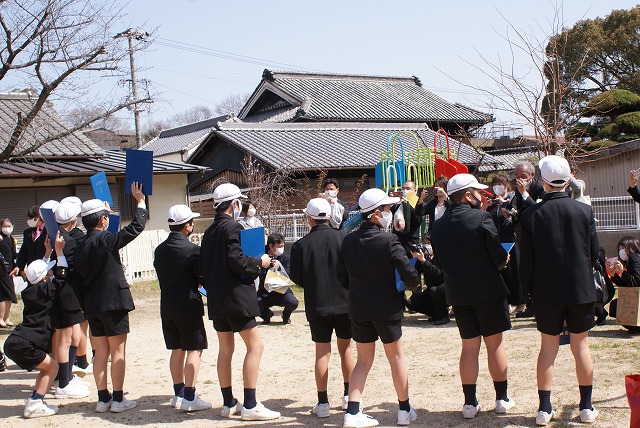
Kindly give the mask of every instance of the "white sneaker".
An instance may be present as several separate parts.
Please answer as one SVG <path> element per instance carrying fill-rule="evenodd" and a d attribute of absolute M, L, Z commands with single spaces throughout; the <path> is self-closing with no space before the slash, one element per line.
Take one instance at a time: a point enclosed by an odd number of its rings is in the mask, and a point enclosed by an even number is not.
<path fill-rule="evenodd" d="M 120 402 L 114 401 L 112 401 L 110 409 L 110 412 L 117 413 L 118 413 L 130 410 L 136 407 L 138 403 L 134 400 L 129 400 L 125 398 Z"/>
<path fill-rule="evenodd" d="M 55 398 L 60 399 L 73 399 L 84 398 L 88 396 L 89 394 L 88 390 L 70 383 L 64 388 L 59 388 L 61 387 L 56 388 L 55 394 Z"/>
<path fill-rule="evenodd" d="M 378 421 L 369 415 L 365 414 L 361 411 L 354 415 L 345 412 L 344 421 L 343 428 L 361 428 L 374 427 L 379 425 Z"/>
<path fill-rule="evenodd" d="M 183 397 L 175 396 L 172 398 L 171 405 L 172 407 L 180 410 L 183 399 Z"/>
<path fill-rule="evenodd" d="M 507 413 L 507 411 L 515 406 L 515 402 L 513 399 L 509 398 L 505 401 L 506 400 L 496 400 L 495 405 L 495 412 L 498 414 L 503 414 Z"/>
<path fill-rule="evenodd" d="M 72 369 L 72 373 L 78 375 L 82 377 L 86 376 L 88 374 L 93 374 L 93 365 L 89 364 L 87 368 L 82 368 L 78 366 L 74 365 L 73 365 Z"/>
<path fill-rule="evenodd" d="M 88 389 L 92 382 L 88 381 L 85 381 L 82 377 L 75 375 L 73 375 L 73 376 L 69 383 L 77 384 L 78 385 Z"/>
<path fill-rule="evenodd" d="M 329 403 L 317 403 L 313 408 L 311 411 L 312 414 L 316 415 L 320 418 L 326 418 L 330 417 L 330 407 Z"/>
<path fill-rule="evenodd" d="M 341 409 L 345 411 L 347 410 L 348 406 L 348 395 L 344 395 L 342 399 L 342 404 Z"/>
<path fill-rule="evenodd" d="M 198 396 L 194 396 L 194 400 L 190 401 L 182 398 L 180 409 L 188 412 L 192 412 L 211 409 L 212 407 L 212 403 L 203 400 Z"/>
<path fill-rule="evenodd" d="M 242 407 L 241 414 L 241 419 L 249 421 L 258 420 L 270 420 L 279 418 L 282 415 L 278 412 L 267 409 L 262 403 L 258 402 L 256 406 L 251 409 L 247 409 L 244 407 Z"/>
<path fill-rule="evenodd" d="M 97 402 L 95 410 L 96 412 L 101 413 L 109 412 L 111 408 L 111 406 L 113 402 L 111 399 L 110 401 L 105 403 L 106 402 L 99 401 Z"/>
<path fill-rule="evenodd" d="M 58 408 L 55 406 L 49 406 L 41 399 L 32 399 L 31 397 L 26 399 L 23 414 L 24 418 L 33 418 L 49 416 L 56 414 L 58 412 Z"/>
<path fill-rule="evenodd" d="M 223 406 L 220 412 L 221 416 L 224 417 L 228 418 L 237 414 L 241 413 L 243 407 L 241 403 L 237 400 L 236 405 L 235 405 L 231 407 Z"/>
<path fill-rule="evenodd" d="M 593 409 L 584 409 L 580 410 L 580 421 L 583 423 L 593 423 L 597 417 L 599 413 L 595 408 L 591 408 Z"/>
<path fill-rule="evenodd" d="M 397 418 L 397 425 L 401 425 L 406 426 L 411 425 L 409 424 L 417 419 L 417 414 L 412 406 L 411 406 L 409 411 L 399 410 L 398 409 Z"/>
<path fill-rule="evenodd" d="M 475 417 L 482 409 L 480 403 L 476 406 L 465 404 L 463 407 L 462 415 L 463 413 L 463 418 L 467 419 L 471 419 Z"/>
<path fill-rule="evenodd" d="M 549 413 L 542 411 L 538 411 L 536 418 L 536 425 L 541 426 L 545 426 L 552 420 L 554 416 L 554 412 Z"/>

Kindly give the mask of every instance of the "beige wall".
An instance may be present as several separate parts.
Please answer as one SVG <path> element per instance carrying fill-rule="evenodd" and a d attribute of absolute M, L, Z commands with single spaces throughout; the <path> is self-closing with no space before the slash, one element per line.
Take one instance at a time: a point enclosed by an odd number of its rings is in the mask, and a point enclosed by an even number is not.
<path fill-rule="evenodd" d="M 585 181 L 587 189 L 585 193 L 593 197 L 627 196 L 628 180 L 628 174 L 630 170 L 640 168 L 640 150 L 634 150 L 611 157 L 591 162 L 582 163 L 578 165 L 580 171 L 576 176 Z"/>
<path fill-rule="evenodd" d="M 166 161 L 180 163 L 184 163 L 184 161 L 181 156 L 181 153 L 177 152 L 179 153 L 165 154 L 167 155 L 157 156 L 153 158 L 164 161 Z"/>
<path fill-rule="evenodd" d="M 154 175 L 153 182 L 153 194 L 149 198 L 149 221 L 145 229 L 148 230 L 163 229 L 168 231 L 167 215 L 170 207 L 177 204 L 188 204 L 186 189 L 187 183 L 187 178 L 186 174 L 168 174 L 164 175 Z"/>

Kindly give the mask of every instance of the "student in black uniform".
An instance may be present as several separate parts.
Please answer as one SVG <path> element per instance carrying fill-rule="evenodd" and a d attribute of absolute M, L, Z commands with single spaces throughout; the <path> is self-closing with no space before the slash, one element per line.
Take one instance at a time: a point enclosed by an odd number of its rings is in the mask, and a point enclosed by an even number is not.
<path fill-rule="evenodd" d="M 200 261 L 201 271 L 205 279 L 209 316 L 217 333 L 219 344 L 217 367 L 218 377 L 224 402 L 220 416 L 229 417 L 240 413 L 241 420 L 268 420 L 280 417 L 280 413 L 268 409 L 256 400 L 256 388 L 260 361 L 264 347 L 258 331 L 255 317 L 260 315 L 254 281 L 258 277 L 260 268 L 270 266 L 271 258 L 265 254 L 259 258 L 245 256 L 240 243 L 240 232 L 243 228 L 237 221 L 241 211 L 241 199 L 246 199 L 238 187 L 230 183 L 225 183 L 217 187 L 213 193 L 216 215 L 213 223 L 206 231 L 202 240 Z M 247 350 L 243 365 L 244 405 L 234 398 L 232 390 L 232 374 L 231 363 L 235 347 L 234 336 L 236 332 L 240 334 Z"/>
<path fill-rule="evenodd" d="M 13 229 L 13 223 L 9 218 L 1 219 L 0 254 L 2 257 L 0 269 L 0 328 L 9 328 L 14 325 L 9 319 L 11 307 L 12 303 L 17 303 L 13 278 L 17 275 L 19 270 L 16 266 L 16 259 L 17 255 L 15 239 L 12 237 Z"/>
<path fill-rule="evenodd" d="M 315 377 L 318 395 L 318 401 L 311 412 L 321 418 L 331 416 L 327 390 L 328 386 L 328 367 L 331 354 L 331 340 L 334 329 L 337 337 L 337 346 L 340 357 L 344 387 L 342 402 L 342 409 L 347 410 L 349 381 L 354 364 L 353 354 L 351 348 L 351 327 L 348 311 L 348 291 L 341 286 L 336 275 L 336 265 L 343 238 L 343 233 L 330 227 L 328 223 L 331 212 L 331 206 L 325 199 L 316 198 L 309 201 L 304 211 L 311 229 L 309 233 L 294 244 L 291 253 L 291 280 L 304 289 L 305 311 L 311 332 L 312 341 L 315 342 Z"/>
<path fill-rule="evenodd" d="M 193 213 L 187 205 L 174 205 L 169 209 L 168 218 L 170 233 L 166 240 L 155 249 L 154 263 L 161 291 L 160 309 L 162 321 L 162 328 L 166 346 L 171 350 L 170 369 L 174 390 L 173 407 L 189 412 L 210 409 L 212 404 L 195 395 L 195 386 L 200 366 L 202 351 L 207 348 L 207 337 L 203 321 L 204 311 L 202 299 L 198 290 L 199 284 L 204 282 L 199 270 L 200 247 L 189 241 L 188 237 L 193 231 L 193 218 L 199 217 L 200 213 Z"/>
<path fill-rule="evenodd" d="M 58 411 L 58 406 L 48 406 L 44 401 L 44 396 L 50 388 L 58 370 L 58 364 L 49 354 L 52 350 L 52 337 L 58 313 L 58 309 L 55 305 L 56 296 L 66 285 L 67 265 L 63 252 L 65 243 L 63 238 L 58 234 L 54 245 L 57 255 L 57 267 L 55 261 L 48 262 L 52 250 L 48 238 L 45 239 L 45 260 L 36 260 L 27 266 L 25 273 L 30 284 L 21 293 L 24 304 L 23 321 L 5 341 L 4 348 L 6 355 L 20 367 L 28 371 L 39 370 L 32 395 L 26 400 L 23 414 L 24 418 L 32 418 L 55 415 Z M 54 270 L 55 278 L 47 276 L 50 269 Z"/>
<path fill-rule="evenodd" d="M 55 336 L 56 360 L 59 364 L 58 379 L 58 385 L 55 391 L 56 398 L 83 398 L 89 395 L 88 387 L 78 378 L 73 378 L 72 371 L 77 349 L 81 336 L 80 323 L 86 319 L 75 292 L 72 287 L 65 287 L 58 295 L 59 316 L 57 320 Z M 54 213 L 60 234 L 65 241 L 64 255 L 68 264 L 68 282 L 72 284 L 74 265 L 74 252 L 77 245 L 76 241 L 70 236 L 69 231 L 76 226 L 77 217 L 80 213 L 80 208 L 76 205 L 66 202 L 58 205 Z"/>
<path fill-rule="evenodd" d="M 274 315 L 270 308 L 276 306 L 283 307 L 282 317 L 282 321 L 285 325 L 291 323 L 290 317 L 293 312 L 298 306 L 299 302 L 289 287 L 285 293 L 280 293 L 275 291 L 269 292 L 266 289 L 264 284 L 268 269 L 261 269 L 259 287 L 257 292 L 260 311 L 260 315 L 263 320 L 263 324 L 269 324 L 273 315 Z M 285 243 L 285 239 L 283 235 L 279 233 L 273 233 L 268 236 L 266 249 L 267 253 L 271 258 L 271 264 L 270 268 L 283 269 L 290 276 L 290 256 L 284 252 Z"/>
<path fill-rule="evenodd" d="M 524 211 L 520 220 L 521 229 L 520 242 L 521 258 L 520 275 L 526 289 L 532 290 L 536 311 L 537 328 L 541 335 L 541 345 L 537 363 L 537 374 L 539 405 L 536 422 L 540 427 L 546 425 L 554 416 L 550 399 L 554 364 L 559 348 L 559 338 L 565 320 L 570 334 L 570 347 L 576 363 L 576 371 L 580 393 L 580 420 L 584 423 L 592 423 L 599 414 L 592 404 L 593 363 L 588 344 L 588 332 L 594 325 L 595 303 L 597 296 L 593 281 L 593 270 L 598 263 L 599 245 L 593 213 L 590 206 L 572 199 L 564 191 L 572 175 L 567 159 L 552 155 L 541 159 L 539 164 L 545 192 L 542 201 Z"/>
<path fill-rule="evenodd" d="M 82 206 L 82 222 L 87 231 L 87 236 L 76 248 L 74 255 L 74 282 L 82 297 L 83 306 L 90 325 L 92 346 L 95 351 L 93 372 L 98 392 L 98 401 L 96 405 L 96 412 L 110 412 L 118 413 L 134 408 L 138 404 L 133 400 L 125 399 L 123 391 L 126 366 L 125 352 L 127 336 L 129 332 L 129 319 L 128 312 L 134 309 L 133 299 L 120 262 L 119 250 L 135 239 L 144 229 L 148 214 L 141 185 L 134 182 L 131 186 L 131 195 L 138 203 L 132 222 L 115 234 L 108 232 L 109 216 L 109 205 L 97 199 L 85 201 Z M 113 395 L 109 394 L 107 382 L 107 368 L 109 356 L 111 360 L 111 375 Z"/>
<path fill-rule="evenodd" d="M 452 305 L 462 342 L 460 361 L 460 374 L 465 400 L 462 413 L 465 419 L 473 419 L 481 409 L 476 396 L 476 386 L 479 369 L 478 359 L 482 341 L 486 345 L 489 371 L 493 380 L 496 393 L 495 410 L 498 414 L 505 413 L 516 404 L 507 395 L 507 357 L 501 333 L 511 328 L 507 299 L 508 289 L 500 273 L 501 269 L 505 268 L 509 260 L 507 253 L 501 244 L 496 227 L 490 214 L 480 210 L 481 197 L 478 191 L 489 187 L 479 183 L 475 177 L 469 174 L 457 174 L 448 181 L 447 188 L 451 204 L 432 230 L 431 239 L 435 256 L 444 270 L 447 302 Z"/>
<path fill-rule="evenodd" d="M 379 425 L 375 419 L 363 413 L 360 408 L 361 395 L 375 355 L 375 343 L 379 337 L 382 342 L 391 370 L 394 385 L 399 401 L 397 425 L 408 425 L 418 417 L 409 402 L 407 369 L 402 352 L 401 329 L 404 308 L 402 297 L 396 286 L 395 273 L 396 269 L 408 289 L 415 290 L 419 285 L 419 278 L 416 270 L 410 263 L 405 250 L 396 235 L 382 231 L 392 222 L 391 204 L 399 203 L 399 198 L 389 197 L 381 189 L 368 189 L 360 196 L 359 203 L 363 223 L 358 230 L 347 235 L 341 247 L 337 264 L 337 275 L 341 285 L 349 290 L 349 313 L 352 325 L 352 334 L 357 346 L 357 361 L 350 378 L 347 410 L 344 417 L 344 427 L 370 427 Z"/>

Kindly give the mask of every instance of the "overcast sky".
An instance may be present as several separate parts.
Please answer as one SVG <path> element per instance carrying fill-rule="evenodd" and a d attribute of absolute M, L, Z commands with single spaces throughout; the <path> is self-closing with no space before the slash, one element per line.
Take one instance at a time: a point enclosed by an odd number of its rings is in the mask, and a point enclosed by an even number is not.
<path fill-rule="evenodd" d="M 162 119 L 197 105 L 214 106 L 227 95 L 252 92 L 258 84 L 264 69 L 317 71 L 343 73 L 403 76 L 418 75 L 425 88 L 448 100 L 486 111 L 487 99 L 451 78 L 473 85 L 485 86 L 489 83 L 471 64 L 482 65 L 480 54 L 494 60 L 499 56 L 504 60 L 510 58 L 508 45 L 503 39 L 508 26 L 505 18 L 515 27 L 542 37 L 543 30 L 549 30 L 556 3 L 544 1 L 485 0 L 411 1 L 346 0 L 292 1 L 132 0 L 125 8 L 127 14 L 122 30 L 130 26 L 149 31 L 155 29 L 156 42 L 136 56 L 137 66 L 143 69 L 139 77 L 147 79 L 157 96 L 150 112 L 143 115 L 143 120 Z M 565 26 L 571 26 L 579 20 L 606 16 L 612 9 L 628 9 L 636 4 L 632 1 L 610 0 L 564 0 L 562 13 Z M 519 58 L 516 67 L 524 74 L 528 66 L 526 58 Z M 513 119 L 496 111 L 498 122 Z M 188 44 L 189 51 L 169 46 Z"/>

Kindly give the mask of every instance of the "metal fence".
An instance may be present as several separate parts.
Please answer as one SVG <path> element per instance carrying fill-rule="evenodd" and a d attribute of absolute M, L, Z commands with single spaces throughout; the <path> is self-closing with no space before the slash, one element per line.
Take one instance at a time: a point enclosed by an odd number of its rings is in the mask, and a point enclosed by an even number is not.
<path fill-rule="evenodd" d="M 153 264 L 153 254 L 156 247 L 168 236 L 168 232 L 161 230 L 145 231 L 137 238 L 121 250 L 121 257 L 127 279 L 130 282 L 156 279 L 156 273 Z M 630 196 L 591 198 L 592 206 L 597 223 L 597 230 L 619 230 L 640 229 L 640 205 L 634 202 Z M 283 233 L 287 242 L 294 242 L 306 235 L 309 231 L 309 226 L 303 214 L 268 215 L 264 217 L 265 223 L 270 225 L 270 231 Z M 189 240 L 200 246 L 203 234 L 192 234 Z M 358 211 L 349 213 L 349 218 L 359 215 Z"/>

